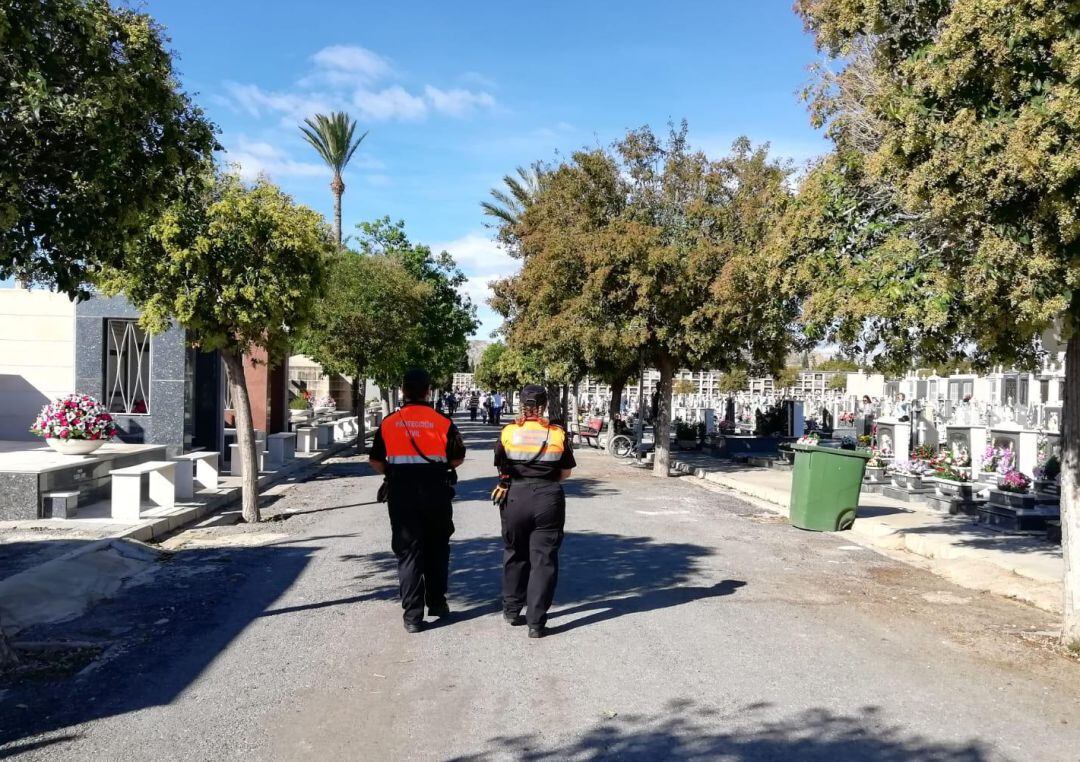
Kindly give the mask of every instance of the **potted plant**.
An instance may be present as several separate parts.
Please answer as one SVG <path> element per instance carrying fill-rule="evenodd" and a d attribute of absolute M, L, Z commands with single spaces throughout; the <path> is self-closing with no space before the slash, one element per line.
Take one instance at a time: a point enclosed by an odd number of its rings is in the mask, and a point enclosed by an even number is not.
<path fill-rule="evenodd" d="M 337 401 L 330 395 L 321 395 L 314 398 L 311 402 L 316 412 L 337 410 Z"/>
<path fill-rule="evenodd" d="M 1052 455 L 1034 469 L 1035 480 L 1034 485 L 1035 492 L 1056 495 L 1060 495 L 1060 477 L 1061 467 L 1060 460 L 1057 455 Z"/>
<path fill-rule="evenodd" d="M 676 440 L 680 449 L 694 449 L 697 445 L 696 427 L 692 424 L 686 422 L 681 419 L 675 419 L 675 428 Z"/>
<path fill-rule="evenodd" d="M 1031 509 L 1035 507 L 1036 497 L 1033 493 L 1029 492 L 1031 481 L 1027 476 L 1016 470 L 1009 470 L 999 478 L 997 489 L 991 489 L 989 499 L 991 504 L 1017 509 Z"/>
<path fill-rule="evenodd" d="M 29 431 L 44 438 L 50 447 L 57 452 L 66 455 L 85 455 L 95 451 L 119 433 L 119 429 L 111 415 L 97 400 L 88 395 L 73 394 L 53 401 L 44 407 Z"/>
<path fill-rule="evenodd" d="M 888 463 L 881 451 L 876 448 L 870 448 L 871 457 L 866 461 L 865 472 L 866 481 L 874 483 L 883 483 L 885 480 L 885 474 Z"/>
<path fill-rule="evenodd" d="M 911 491 L 923 489 L 923 479 L 933 473 L 933 468 L 924 460 L 910 460 L 906 463 L 902 463 L 894 467 L 892 475 L 893 486 Z"/>
<path fill-rule="evenodd" d="M 797 440 L 797 443 L 803 445 L 811 445 L 816 446 L 820 445 L 821 435 L 816 431 L 808 431 Z"/>
<path fill-rule="evenodd" d="M 293 398 L 289 403 L 290 415 L 292 420 L 297 420 L 305 418 L 310 410 L 307 398 L 302 395 Z"/>

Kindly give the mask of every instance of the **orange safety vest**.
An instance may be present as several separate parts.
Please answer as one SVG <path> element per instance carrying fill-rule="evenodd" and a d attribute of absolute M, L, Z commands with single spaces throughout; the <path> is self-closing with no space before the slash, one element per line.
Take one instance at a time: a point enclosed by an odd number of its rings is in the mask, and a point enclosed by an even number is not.
<path fill-rule="evenodd" d="M 407 405 L 389 416 L 382 422 L 380 429 L 386 450 L 387 462 L 394 465 L 411 464 L 447 463 L 448 436 L 451 422 L 448 418 L 426 405 Z"/>
<path fill-rule="evenodd" d="M 544 463 L 555 463 L 562 459 L 566 445 L 566 435 L 564 430 L 558 426 L 539 419 L 527 419 L 521 423 L 514 422 L 504 427 L 501 433 L 501 442 L 507 457 L 513 464 Z"/>

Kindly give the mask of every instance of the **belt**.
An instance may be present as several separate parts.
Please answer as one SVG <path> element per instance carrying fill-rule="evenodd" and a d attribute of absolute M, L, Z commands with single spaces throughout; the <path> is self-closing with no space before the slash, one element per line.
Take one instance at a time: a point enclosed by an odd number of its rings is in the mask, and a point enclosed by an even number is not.
<path fill-rule="evenodd" d="M 556 483 L 556 480 L 552 478 L 542 477 L 511 477 L 511 483 L 522 483 L 526 484 L 533 483 Z"/>

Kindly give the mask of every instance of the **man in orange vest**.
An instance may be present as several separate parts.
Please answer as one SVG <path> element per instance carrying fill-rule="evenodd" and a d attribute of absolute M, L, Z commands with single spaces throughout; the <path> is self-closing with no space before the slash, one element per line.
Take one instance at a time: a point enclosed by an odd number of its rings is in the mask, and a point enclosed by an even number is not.
<path fill-rule="evenodd" d="M 435 410 L 430 403 L 431 381 L 425 370 L 413 369 L 405 374 L 403 388 L 405 403 L 400 409 L 384 419 L 375 435 L 369 458 L 371 468 L 387 477 L 389 513 L 392 533 L 392 549 L 397 558 L 405 629 L 411 633 L 421 632 L 424 625 L 424 606 L 431 617 L 445 617 L 450 613 L 446 598 L 449 569 L 449 540 L 454 531 L 452 518 L 453 472 L 465 459 L 465 448 L 460 434 L 449 418 Z"/>
<path fill-rule="evenodd" d="M 500 507 L 502 534 L 504 542 L 503 599 L 504 619 L 511 625 L 528 624 L 529 638 L 542 638 L 546 633 L 547 613 L 552 603 L 558 576 L 558 552 L 563 540 L 565 519 L 565 496 L 560 482 L 568 478 L 576 464 L 568 437 L 563 429 L 541 417 L 548 400 L 543 386 L 529 385 L 522 390 L 519 419 L 503 428 L 495 450 L 495 464 L 501 480 L 491 498 Z M 528 606 L 524 623 L 521 617 L 521 609 Z"/>

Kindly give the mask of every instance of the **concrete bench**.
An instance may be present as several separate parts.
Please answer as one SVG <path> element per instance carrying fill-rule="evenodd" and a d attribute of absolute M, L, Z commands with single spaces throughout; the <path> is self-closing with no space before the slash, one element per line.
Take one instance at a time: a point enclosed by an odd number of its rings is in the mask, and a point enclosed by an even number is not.
<path fill-rule="evenodd" d="M 230 447 L 230 475 L 237 476 L 242 476 L 242 464 L 239 449 L 239 444 L 232 444 Z M 268 459 L 268 452 L 260 447 L 260 443 L 256 442 L 256 448 L 257 464 L 259 473 L 265 472 Z"/>
<path fill-rule="evenodd" d="M 303 453 L 314 453 L 317 449 L 317 431 L 315 427 L 309 426 L 303 426 L 296 429 L 297 442 L 296 445 L 296 451 Z"/>
<path fill-rule="evenodd" d="M 316 426 L 317 436 L 317 448 L 321 450 L 329 447 L 334 440 L 335 424 L 330 421 L 325 423 L 321 423 Z"/>
<path fill-rule="evenodd" d="M 274 464 L 282 465 L 295 457 L 296 434 L 292 433 L 282 432 L 269 435 L 267 439 L 267 450 L 269 453 L 269 461 Z"/>
<path fill-rule="evenodd" d="M 168 508 L 175 507 L 175 463 L 170 461 L 149 461 L 140 464 L 111 471 L 111 515 L 114 520 L 133 523 L 139 521 L 142 502 L 142 475 L 148 475 L 148 496 L 150 501 L 159 507 Z"/>
<path fill-rule="evenodd" d="M 334 422 L 334 442 L 346 442 L 355 439 L 359 430 L 358 423 L 358 419 L 355 415 L 351 417 L 342 418 Z"/>
<path fill-rule="evenodd" d="M 43 495 L 44 508 L 43 512 L 44 516 L 59 519 L 70 519 L 75 517 L 77 513 L 79 490 L 59 491 L 48 492 Z"/>
<path fill-rule="evenodd" d="M 176 493 L 179 498 L 191 498 L 194 494 L 194 482 L 198 482 L 203 489 L 212 490 L 217 490 L 219 485 L 219 452 L 198 451 L 177 456 L 172 459 L 176 464 Z"/>

